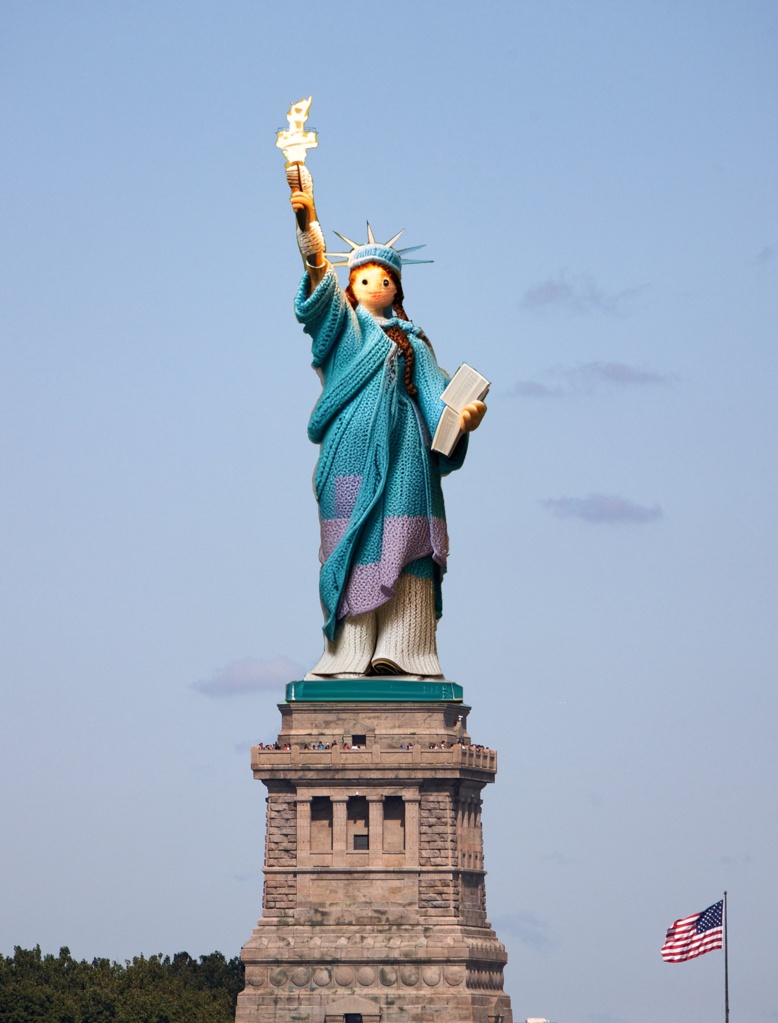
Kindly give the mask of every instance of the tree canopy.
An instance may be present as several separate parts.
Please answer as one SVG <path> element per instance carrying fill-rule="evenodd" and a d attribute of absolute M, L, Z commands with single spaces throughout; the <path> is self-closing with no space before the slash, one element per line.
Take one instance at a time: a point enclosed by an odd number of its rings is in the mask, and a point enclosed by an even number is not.
<path fill-rule="evenodd" d="M 195 959 L 184 951 L 172 956 L 137 956 L 123 965 L 106 959 L 74 960 L 68 947 L 61 947 L 58 956 L 42 954 L 39 946 L 27 951 L 17 946 L 12 957 L 0 956 L 0 1023 L 193 1023 L 233 1023 L 237 996 L 244 986 L 244 967 L 237 956 L 229 960 L 219 951 Z"/>

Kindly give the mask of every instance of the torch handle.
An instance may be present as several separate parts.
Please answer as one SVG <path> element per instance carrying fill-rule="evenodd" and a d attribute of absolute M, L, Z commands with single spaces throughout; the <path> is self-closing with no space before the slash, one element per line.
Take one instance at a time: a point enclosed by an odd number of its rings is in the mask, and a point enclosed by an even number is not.
<path fill-rule="evenodd" d="M 288 185 L 292 191 L 302 191 L 313 200 L 313 178 L 303 162 L 295 161 L 286 164 L 286 176 Z M 301 231 L 306 229 L 306 215 L 304 210 L 296 211 L 296 220 Z M 316 219 L 315 212 L 312 219 Z"/>

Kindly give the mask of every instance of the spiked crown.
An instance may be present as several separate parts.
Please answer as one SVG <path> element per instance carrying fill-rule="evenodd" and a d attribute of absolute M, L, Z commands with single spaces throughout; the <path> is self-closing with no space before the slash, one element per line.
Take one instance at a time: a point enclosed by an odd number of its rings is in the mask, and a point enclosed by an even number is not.
<path fill-rule="evenodd" d="M 368 222 L 367 227 L 367 243 L 361 245 L 337 232 L 333 232 L 349 246 L 351 250 L 344 252 L 326 252 L 325 256 L 330 260 L 332 266 L 347 266 L 350 270 L 371 263 L 383 266 L 401 276 L 403 265 L 428 263 L 433 260 L 406 259 L 405 254 L 419 250 L 426 246 L 420 245 L 395 250 L 394 244 L 404 232 L 404 228 L 384 244 L 377 243 L 372 230 Z"/>

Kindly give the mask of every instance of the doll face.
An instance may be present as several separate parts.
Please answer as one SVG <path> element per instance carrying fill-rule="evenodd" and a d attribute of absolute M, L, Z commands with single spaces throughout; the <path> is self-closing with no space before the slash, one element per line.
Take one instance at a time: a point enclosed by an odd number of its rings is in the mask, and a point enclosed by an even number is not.
<path fill-rule="evenodd" d="M 352 290 L 360 305 L 373 315 L 381 315 L 391 306 L 397 293 L 397 289 L 391 278 L 384 268 L 376 264 L 368 264 L 356 269 L 351 276 L 351 284 Z"/>

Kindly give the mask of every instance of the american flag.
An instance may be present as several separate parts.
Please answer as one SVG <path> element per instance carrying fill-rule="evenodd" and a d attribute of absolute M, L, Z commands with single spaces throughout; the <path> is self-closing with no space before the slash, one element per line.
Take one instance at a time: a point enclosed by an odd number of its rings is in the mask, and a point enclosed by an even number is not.
<path fill-rule="evenodd" d="M 675 921 L 667 932 L 665 942 L 661 950 L 662 958 L 667 962 L 682 962 L 722 947 L 723 939 L 723 899 L 699 913 Z"/>

